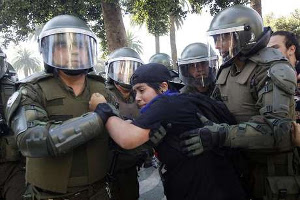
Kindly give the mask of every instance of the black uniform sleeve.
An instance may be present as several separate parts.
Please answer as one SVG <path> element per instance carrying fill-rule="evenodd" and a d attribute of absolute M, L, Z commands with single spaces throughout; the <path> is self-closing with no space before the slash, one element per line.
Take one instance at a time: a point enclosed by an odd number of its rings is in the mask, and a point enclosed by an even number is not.
<path fill-rule="evenodd" d="M 133 124 L 141 128 L 150 129 L 154 129 L 159 128 L 159 127 L 164 120 L 167 119 L 168 111 L 169 106 L 166 106 L 168 101 L 167 97 L 161 97 L 151 104 L 152 105 L 148 107 L 137 119 L 133 121 Z"/>

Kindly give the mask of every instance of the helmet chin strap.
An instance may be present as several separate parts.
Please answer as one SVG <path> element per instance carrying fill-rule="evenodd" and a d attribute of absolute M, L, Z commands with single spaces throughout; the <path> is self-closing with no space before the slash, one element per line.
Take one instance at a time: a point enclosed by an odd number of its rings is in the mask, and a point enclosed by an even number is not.
<path fill-rule="evenodd" d="M 73 70 L 61 69 L 64 73 L 70 76 L 76 76 L 82 74 L 86 74 L 90 71 L 87 69 L 77 70 Z"/>
<path fill-rule="evenodd" d="M 131 85 L 126 84 L 117 82 L 118 81 L 114 81 L 115 84 L 125 90 L 129 90 L 129 92 L 132 88 Z"/>

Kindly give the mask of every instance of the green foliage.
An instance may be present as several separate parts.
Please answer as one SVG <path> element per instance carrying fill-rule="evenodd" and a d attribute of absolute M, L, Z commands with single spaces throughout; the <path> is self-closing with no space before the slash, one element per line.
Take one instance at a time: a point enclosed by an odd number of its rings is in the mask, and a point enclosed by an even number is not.
<path fill-rule="evenodd" d="M 169 12 L 169 0 L 130 0 L 124 3 L 127 9 L 126 11 L 132 14 L 133 15 L 133 19 L 136 23 L 140 25 L 145 23 L 149 32 L 151 34 L 159 36 L 167 34 L 169 29 L 169 20 L 168 16 Z"/>
<path fill-rule="evenodd" d="M 273 13 L 269 15 L 266 16 L 264 20 L 264 24 L 271 27 L 273 31 L 279 31 L 281 30 L 293 32 L 297 37 L 299 41 L 300 39 L 300 9 L 297 9 L 293 12 L 292 12 L 290 16 L 284 17 L 275 18 Z"/>
<path fill-rule="evenodd" d="M 198 12 L 204 7 L 202 6 L 208 5 L 209 7 L 210 13 L 211 15 L 215 15 L 222 10 L 233 5 L 240 4 L 247 4 L 251 1 L 249 0 L 230 0 L 232 1 L 224 0 L 189 0 L 189 2 L 192 8 L 192 12 L 198 11 Z"/>
<path fill-rule="evenodd" d="M 4 47 L 10 42 L 15 42 L 24 41 L 27 37 L 29 33 L 33 33 L 35 28 L 41 24 L 45 23 L 55 16 L 63 14 L 70 14 L 78 17 L 90 23 L 92 29 L 99 38 L 104 39 L 105 35 L 103 19 L 101 17 L 101 9 L 100 2 L 96 0 L 91 0 L 87 1 L 81 0 L 75 0 L 71 1 L 63 0 L 32 0 L 28 1 L 22 0 L 11 0 L 7 1 L 4 1 L 0 9 L 0 15 L 2 16 L 0 19 L 0 30 L 4 35 Z"/>
<path fill-rule="evenodd" d="M 129 31 L 127 31 L 126 34 L 128 47 L 129 47 L 135 50 L 138 54 L 142 54 L 143 50 L 142 46 L 142 42 L 139 40 L 137 38 L 134 34 L 133 32 Z"/>

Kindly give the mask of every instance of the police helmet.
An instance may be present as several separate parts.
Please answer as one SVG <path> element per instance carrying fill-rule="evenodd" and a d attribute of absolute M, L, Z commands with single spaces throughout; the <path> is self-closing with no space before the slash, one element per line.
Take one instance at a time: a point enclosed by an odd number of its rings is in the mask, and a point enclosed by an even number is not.
<path fill-rule="evenodd" d="M 60 69 L 70 75 L 74 74 L 74 75 L 89 71 L 93 68 L 96 63 L 96 59 L 97 55 L 96 51 L 97 49 L 97 44 L 96 37 L 84 21 L 74 16 L 68 15 L 60 15 L 53 18 L 45 24 L 39 36 L 38 40 L 41 54 L 42 54 L 45 65 L 45 67 L 48 67 Z"/>
<path fill-rule="evenodd" d="M 185 85 L 206 87 L 214 83 L 216 75 L 216 71 L 218 67 L 218 57 L 212 49 L 209 50 L 208 45 L 201 43 L 192 43 L 185 47 L 181 54 L 180 60 L 178 58 L 179 75 L 180 79 L 184 82 Z"/>
<path fill-rule="evenodd" d="M 0 47 L 0 79 L 4 76 L 7 71 L 6 56 L 6 55 L 1 49 Z"/>
<path fill-rule="evenodd" d="M 207 33 L 210 38 L 209 44 L 214 48 L 218 50 L 223 59 L 223 63 L 232 60 L 239 54 L 247 55 L 257 44 L 260 40 L 264 28 L 262 19 L 260 15 L 252 8 L 241 5 L 235 5 L 224 10 L 218 13 L 213 19 L 210 25 L 209 29 Z"/>
<path fill-rule="evenodd" d="M 162 64 L 168 68 L 168 70 L 172 70 L 173 69 L 173 65 L 171 57 L 169 55 L 165 53 L 158 53 L 154 54 L 154 55 L 150 57 L 149 62 L 150 63 L 157 63 Z"/>
<path fill-rule="evenodd" d="M 111 79 L 115 81 L 124 87 L 129 88 L 130 86 L 130 79 L 132 75 L 137 68 L 143 64 L 143 63 L 138 53 L 134 50 L 128 47 L 124 47 L 122 48 L 116 49 L 116 50 L 109 54 L 107 63 L 106 64 L 106 70 L 108 79 Z"/>

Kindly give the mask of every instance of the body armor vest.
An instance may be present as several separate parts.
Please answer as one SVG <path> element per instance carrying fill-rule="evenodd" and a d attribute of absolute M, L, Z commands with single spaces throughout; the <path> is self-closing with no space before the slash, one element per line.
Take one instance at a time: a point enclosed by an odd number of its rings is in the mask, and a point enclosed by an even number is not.
<path fill-rule="evenodd" d="M 253 94 L 252 94 L 250 89 L 251 83 L 251 78 L 255 72 L 256 63 L 252 62 L 247 63 L 243 70 L 234 77 L 231 72 L 232 67 L 224 68 L 218 79 L 216 84 L 217 84 L 220 90 L 222 100 L 226 105 L 231 112 L 235 117 L 238 123 L 248 121 L 252 116 L 259 115 L 259 111 L 255 105 L 257 100 L 253 98 Z"/>
<path fill-rule="evenodd" d="M 139 110 L 137 104 L 136 104 L 133 96 L 130 96 L 129 100 L 126 102 L 121 96 L 120 92 L 113 86 L 111 85 L 107 87 L 109 91 L 112 99 L 112 101 L 115 106 L 119 111 L 120 116 L 124 118 L 125 119 L 133 119 L 139 116 Z"/>
<path fill-rule="evenodd" d="M 1 81 L 0 86 L 0 120 L 1 128 L 5 129 L 6 130 L 2 133 L 5 136 L 1 136 L 0 141 L 0 149 L 1 147 L 0 156 L 0 162 L 15 161 L 20 159 L 21 157 L 17 146 L 16 141 L 13 135 L 9 133 L 9 130 L 6 124 L 4 116 L 4 112 L 6 105 L 6 103 L 11 95 L 15 92 L 16 89 L 15 82 L 11 80 L 9 75 L 4 75 L 4 76 L 0 81 Z"/>
<path fill-rule="evenodd" d="M 80 186 L 86 186 L 104 178 L 107 172 L 108 148 L 108 134 L 102 134 L 87 143 L 76 148 L 71 152 L 59 157 L 39 158 L 27 158 L 26 181 L 34 185 L 43 189 L 62 193 L 71 192 Z M 66 86 L 56 78 L 52 77 L 41 80 L 36 83 L 40 86 L 42 93 L 37 95 L 43 96 L 44 102 L 43 108 L 44 107 L 48 114 L 49 120 L 63 121 L 80 116 L 88 111 L 88 103 L 92 94 L 96 92 L 100 93 L 107 98 L 107 94 L 103 83 L 92 79 L 87 76 L 86 81 L 86 86 L 81 95 L 75 97 L 72 92 L 68 90 Z"/>

